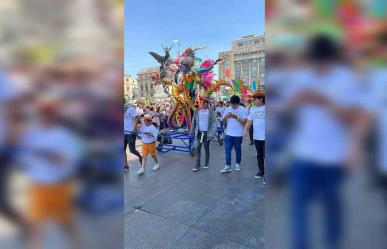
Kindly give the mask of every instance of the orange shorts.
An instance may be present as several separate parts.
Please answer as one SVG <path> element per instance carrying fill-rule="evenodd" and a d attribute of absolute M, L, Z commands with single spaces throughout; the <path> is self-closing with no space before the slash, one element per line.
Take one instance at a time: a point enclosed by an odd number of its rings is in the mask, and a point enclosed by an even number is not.
<path fill-rule="evenodd" d="M 154 141 L 153 143 L 147 144 L 143 144 L 142 147 L 142 156 L 145 157 L 149 155 L 154 156 L 156 155 L 156 144 Z"/>
<path fill-rule="evenodd" d="M 52 185 L 42 185 L 36 184 L 32 185 L 29 191 L 30 202 L 29 205 L 29 211 L 30 221 L 34 224 L 45 222 L 46 220 L 51 219 L 61 224 L 65 224 L 71 222 L 73 218 L 73 189 L 71 183 L 59 183 Z"/>

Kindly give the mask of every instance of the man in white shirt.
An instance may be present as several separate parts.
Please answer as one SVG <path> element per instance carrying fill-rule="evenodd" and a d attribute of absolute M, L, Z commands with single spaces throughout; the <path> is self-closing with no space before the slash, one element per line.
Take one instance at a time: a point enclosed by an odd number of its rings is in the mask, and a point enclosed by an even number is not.
<path fill-rule="evenodd" d="M 265 149 L 265 94 L 263 89 L 259 89 L 254 92 L 252 96 L 255 102 L 255 106 L 251 107 L 250 112 L 246 124 L 243 135 L 244 141 L 249 133 L 251 124 L 253 124 L 253 137 L 256 150 L 257 154 L 258 167 L 258 171 L 254 178 L 260 178 L 264 177 L 264 173 L 265 171 L 264 167 Z"/>
<path fill-rule="evenodd" d="M 242 157 L 241 147 L 243 135 L 244 126 L 246 122 L 248 114 L 247 110 L 242 106 L 240 104 L 241 100 L 240 100 L 239 96 L 233 95 L 230 99 L 231 106 L 226 108 L 224 112 L 223 118 L 223 122 L 226 123 L 226 135 L 224 139 L 225 149 L 226 165 L 221 171 L 221 173 L 227 173 L 232 171 L 231 164 L 231 152 L 234 147 L 236 152 L 236 157 L 235 172 L 240 170 L 241 157 Z"/>
<path fill-rule="evenodd" d="M 293 234 L 293 248 L 308 248 L 308 216 L 307 211 L 312 199 L 319 198 L 325 208 L 327 248 L 340 248 L 342 233 L 341 199 L 339 194 L 345 170 L 350 165 L 351 159 L 359 145 L 361 135 L 357 134 L 361 125 L 362 113 L 359 108 L 360 102 L 364 96 L 359 95 L 358 86 L 354 73 L 347 67 L 338 63 L 340 50 L 332 39 L 324 35 L 319 35 L 311 39 L 307 53 L 308 57 L 308 67 L 301 69 L 287 80 L 287 100 L 285 104 L 289 114 L 293 115 L 295 119 L 295 130 L 292 137 L 291 152 L 294 161 L 290 170 L 290 186 Z"/>
<path fill-rule="evenodd" d="M 202 99 L 202 101 L 200 109 L 196 110 L 193 116 L 192 123 L 190 129 L 190 134 L 196 138 L 196 162 L 195 166 L 192 171 L 196 172 L 199 171 L 201 166 L 201 150 L 202 144 L 204 144 L 205 156 L 205 164 L 203 168 L 209 168 L 210 147 L 210 143 L 211 139 L 215 136 L 216 130 L 216 119 L 215 112 L 209 108 L 208 103 L 208 99 Z"/>
<path fill-rule="evenodd" d="M 223 117 L 224 111 L 225 111 L 225 107 L 223 101 L 219 101 L 218 107 L 217 107 L 215 111 L 216 111 L 216 115 L 222 117 Z M 223 127 L 223 123 L 221 123 L 221 127 Z"/>
<path fill-rule="evenodd" d="M 124 115 L 124 169 L 128 170 L 129 168 L 127 161 L 127 159 L 126 150 L 128 146 L 131 153 L 137 156 L 140 162 L 141 165 L 142 162 L 142 158 L 141 154 L 137 151 L 135 146 L 136 142 L 136 128 L 139 121 L 139 115 L 136 109 L 133 105 L 128 105 Z"/>

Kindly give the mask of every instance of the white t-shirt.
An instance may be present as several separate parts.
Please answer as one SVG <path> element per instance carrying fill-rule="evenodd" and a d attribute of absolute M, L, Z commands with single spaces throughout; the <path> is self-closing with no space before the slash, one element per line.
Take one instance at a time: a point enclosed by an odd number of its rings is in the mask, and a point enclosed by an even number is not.
<path fill-rule="evenodd" d="M 200 109 L 198 112 L 198 125 L 199 131 L 208 131 L 209 121 L 209 111 L 207 108 L 206 110 Z"/>
<path fill-rule="evenodd" d="M 220 113 L 220 114 L 222 117 L 225 110 L 225 107 L 224 106 L 222 107 L 218 106 L 220 107 L 217 107 L 215 111 Z"/>
<path fill-rule="evenodd" d="M 139 130 L 141 134 L 140 134 L 143 143 L 147 144 L 155 142 L 157 138 L 158 132 L 157 128 L 153 125 L 146 126 L 144 123 L 142 126 L 141 124 L 140 130 Z M 155 136 L 153 137 L 152 137 L 146 134 L 142 134 L 144 133 L 150 133 Z"/>
<path fill-rule="evenodd" d="M 71 132 L 64 128 L 58 126 L 50 128 L 37 126 L 31 128 L 26 132 L 21 140 L 24 150 L 21 158 L 28 175 L 33 183 L 48 184 L 52 184 L 60 182 L 72 176 L 75 172 L 75 171 L 80 153 L 80 149 L 76 137 Z M 51 153 L 60 155 L 65 158 L 64 162 L 58 163 L 49 159 L 46 155 Z"/>
<path fill-rule="evenodd" d="M 227 121 L 226 135 L 237 137 L 242 137 L 243 133 L 244 125 L 240 123 L 237 119 L 231 118 L 230 117 Z M 242 119 L 244 119 L 248 117 L 248 111 L 242 106 L 237 107 L 239 108 L 233 109 L 232 106 L 225 108 L 225 110 L 223 115 L 223 119 L 228 113 L 232 113 L 238 115 Z"/>
<path fill-rule="evenodd" d="M 250 112 L 248 118 L 248 120 L 252 121 L 253 129 L 253 139 L 256 140 L 265 140 L 265 106 L 254 106 L 250 108 Z"/>
<path fill-rule="evenodd" d="M 296 128 L 292 138 L 292 142 L 291 146 L 294 156 L 300 159 L 309 160 L 330 165 L 336 165 L 344 163 L 348 155 L 349 141 L 348 129 L 331 111 L 320 105 L 314 104 L 305 104 L 297 109 L 295 114 L 296 124 Z M 305 90 L 312 91 L 325 96 L 337 105 L 343 107 L 358 106 L 361 98 L 359 94 L 358 87 L 355 76 L 351 70 L 342 66 L 334 66 L 326 74 L 317 74 L 314 70 L 308 69 L 300 71 L 292 76 L 294 77 L 289 79 L 288 100 Z"/>
<path fill-rule="evenodd" d="M 127 110 L 125 111 L 124 118 L 124 133 L 132 133 L 135 128 L 135 119 L 138 115 L 137 111 L 136 110 L 133 106 L 129 106 Z"/>

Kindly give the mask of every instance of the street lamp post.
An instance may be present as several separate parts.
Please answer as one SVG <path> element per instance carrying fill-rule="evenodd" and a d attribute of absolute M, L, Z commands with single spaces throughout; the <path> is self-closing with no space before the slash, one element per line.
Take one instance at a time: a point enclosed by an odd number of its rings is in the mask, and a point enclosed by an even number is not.
<path fill-rule="evenodd" d="M 181 45 L 179 40 L 175 40 L 171 42 L 174 44 L 178 44 L 178 54 L 177 55 L 179 56 L 181 52 Z"/>

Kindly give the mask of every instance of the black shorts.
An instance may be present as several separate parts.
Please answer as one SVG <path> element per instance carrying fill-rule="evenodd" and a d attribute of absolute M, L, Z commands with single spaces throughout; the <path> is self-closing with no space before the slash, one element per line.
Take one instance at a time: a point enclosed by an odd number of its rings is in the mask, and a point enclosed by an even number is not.
<path fill-rule="evenodd" d="M 136 135 L 134 134 L 125 134 L 124 137 L 124 150 L 126 150 L 127 146 L 131 144 L 134 144 L 135 146 L 136 140 Z"/>

